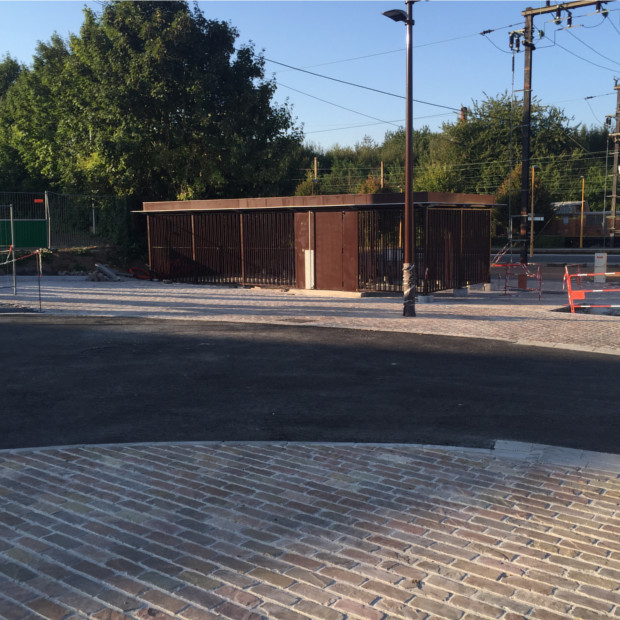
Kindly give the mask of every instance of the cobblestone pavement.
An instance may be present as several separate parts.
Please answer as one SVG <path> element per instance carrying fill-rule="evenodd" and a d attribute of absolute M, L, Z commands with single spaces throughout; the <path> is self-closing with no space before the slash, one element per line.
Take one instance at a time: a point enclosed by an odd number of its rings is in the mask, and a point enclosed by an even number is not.
<path fill-rule="evenodd" d="M 384 619 L 561 618 L 608 618 L 620 616 L 620 501 L 619 457 L 611 457 L 598 468 L 525 462 L 495 455 L 490 451 L 407 446 L 259 444 L 182 444 L 75 447 L 0 452 L 0 617 L 5 618 L 176 618 Z"/>
<path fill-rule="evenodd" d="M 260 443 L 166 444 L 59 447 L 0 451 L 0 617 L 6 620 L 92 618 L 107 620 L 130 618 L 333 620 L 364 619 L 500 619 L 620 618 L 620 457 L 499 441 L 493 450 L 401 445 Z M 131 281 L 102 283 L 43 278 L 40 303 L 45 312 L 304 324 L 494 338 L 542 346 L 557 346 L 620 353 L 617 318 L 552 312 L 567 301 L 556 291 L 543 296 L 474 291 L 465 299 L 437 296 L 435 304 L 418 304 L 418 319 L 400 318 L 401 299 L 312 296 L 284 292 L 187 286 Z M 38 309 L 38 282 L 21 281 L 17 297 L 0 294 L 0 303 Z"/>

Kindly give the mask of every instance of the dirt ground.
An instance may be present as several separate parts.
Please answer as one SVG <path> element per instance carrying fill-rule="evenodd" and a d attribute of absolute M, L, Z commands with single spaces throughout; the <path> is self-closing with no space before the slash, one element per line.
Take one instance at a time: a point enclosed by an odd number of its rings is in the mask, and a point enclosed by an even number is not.
<path fill-rule="evenodd" d="M 145 268 L 146 257 L 128 257 L 126 252 L 112 246 L 94 246 L 68 249 L 43 250 L 42 257 L 42 267 L 43 275 L 52 275 L 87 274 L 95 270 L 96 263 L 103 264 L 115 271 L 121 273 L 128 273 L 131 267 Z M 17 275 L 37 275 L 37 255 L 32 255 L 27 251 L 17 252 L 18 261 L 17 266 Z"/>

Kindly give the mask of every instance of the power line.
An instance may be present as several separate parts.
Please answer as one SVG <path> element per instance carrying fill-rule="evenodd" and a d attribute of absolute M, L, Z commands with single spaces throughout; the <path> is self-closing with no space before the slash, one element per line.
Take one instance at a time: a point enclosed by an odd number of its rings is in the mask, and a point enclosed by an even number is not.
<path fill-rule="evenodd" d="M 310 65 L 304 69 L 326 66 L 343 63 L 370 58 L 396 53 L 402 53 L 404 50 L 404 48 L 400 48 L 400 49 L 381 52 L 360 56 L 350 58 L 311 65 Z"/>
<path fill-rule="evenodd" d="M 333 131 L 337 131 L 351 129 L 361 128 L 385 124 L 385 121 L 379 121 L 375 123 L 352 125 L 320 130 L 305 131 L 304 134 L 323 133 Z M 440 114 L 419 116 L 414 117 L 414 120 L 423 120 L 429 118 L 434 118 L 444 116 L 452 116 L 452 113 L 444 113 Z M 401 128 L 405 121 L 404 119 L 400 119 L 394 122 L 402 123 L 399 125 L 399 129 Z"/>
<path fill-rule="evenodd" d="M 567 33 L 569 34 L 589 49 L 598 55 L 602 57 L 602 58 L 611 62 L 614 64 L 620 64 L 615 60 L 611 59 L 608 57 L 602 54 L 596 50 L 591 46 L 579 38 L 569 29 L 566 29 Z"/>
<path fill-rule="evenodd" d="M 390 96 L 402 99 L 406 99 L 405 96 L 396 94 L 366 86 L 357 84 L 343 80 L 320 74 L 296 67 L 283 63 L 265 58 L 266 61 L 275 64 L 318 77 L 351 86 Z M 451 110 L 457 112 L 461 110 L 450 106 L 423 101 L 417 99 L 413 99 L 414 102 L 418 103 Z"/>
<path fill-rule="evenodd" d="M 400 126 L 391 121 L 387 121 L 351 109 L 304 92 L 284 84 L 280 82 L 277 82 L 278 86 L 282 86 L 291 90 L 317 100 L 332 106 L 337 107 L 346 111 L 354 113 L 371 119 L 377 121 L 382 124 L 387 124 L 392 125 L 396 127 L 400 127 Z"/>
<path fill-rule="evenodd" d="M 431 42 L 414 44 L 412 47 L 415 49 L 447 43 L 468 38 L 476 37 L 481 35 L 485 36 L 493 32 L 513 27 L 521 24 L 510 24 L 510 25 L 498 27 L 491 29 L 485 30 L 479 33 L 473 33 Z M 307 65 L 306 69 L 343 63 L 397 53 L 402 53 L 406 48 L 399 48 L 399 49 L 353 57 L 329 62 L 312 65 Z"/>
<path fill-rule="evenodd" d="M 601 120 L 597 117 L 595 112 L 587 97 L 584 99 L 586 102 L 586 103 L 590 110 L 597 123 L 601 124 L 603 127 L 605 124 L 606 123 L 599 121 Z"/>
<path fill-rule="evenodd" d="M 599 64 L 589 60 L 581 56 L 567 48 L 563 46 L 556 41 L 554 36 L 553 46 L 545 46 L 538 49 L 544 49 L 550 47 L 556 46 L 570 54 L 576 57 L 585 62 L 611 72 L 617 73 L 618 69 L 613 69 Z"/>
<path fill-rule="evenodd" d="M 487 36 L 486 32 L 482 32 L 484 33 L 479 33 L 490 43 L 499 51 L 505 54 L 513 55 L 511 54 L 513 53 L 502 49 L 496 44 Z"/>
<path fill-rule="evenodd" d="M 620 35 L 620 31 L 613 22 L 609 19 L 607 21 L 614 30 Z"/>

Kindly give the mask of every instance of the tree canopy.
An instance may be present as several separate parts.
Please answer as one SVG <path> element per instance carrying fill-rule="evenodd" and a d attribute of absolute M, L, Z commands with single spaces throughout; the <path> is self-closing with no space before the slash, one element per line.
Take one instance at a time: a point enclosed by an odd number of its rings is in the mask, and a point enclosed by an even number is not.
<path fill-rule="evenodd" d="M 235 46 L 238 33 L 230 24 L 206 19 L 197 7 L 190 8 L 186 2 L 112 2 L 106 4 L 99 14 L 85 7 L 83 27 L 67 42 L 55 34 L 49 42 L 39 44 L 31 67 L 16 69 L 8 57 L 0 66 L 0 183 L 12 184 L 3 154 L 11 153 L 31 177 L 42 179 L 51 186 L 67 190 L 136 195 L 143 199 L 178 199 L 265 195 L 283 192 L 302 139 L 288 106 L 274 104 L 275 83 L 265 78 L 263 58 L 250 46 Z"/>

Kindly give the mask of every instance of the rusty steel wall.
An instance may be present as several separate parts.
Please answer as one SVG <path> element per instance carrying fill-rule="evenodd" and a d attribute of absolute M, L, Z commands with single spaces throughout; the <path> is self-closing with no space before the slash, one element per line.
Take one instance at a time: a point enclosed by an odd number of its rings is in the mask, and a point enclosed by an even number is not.
<path fill-rule="evenodd" d="M 292 212 L 262 212 L 252 213 L 201 212 L 193 213 L 147 214 L 149 242 L 149 259 L 151 271 L 159 277 L 181 282 L 217 284 L 246 284 L 295 286 L 294 228 Z"/>

